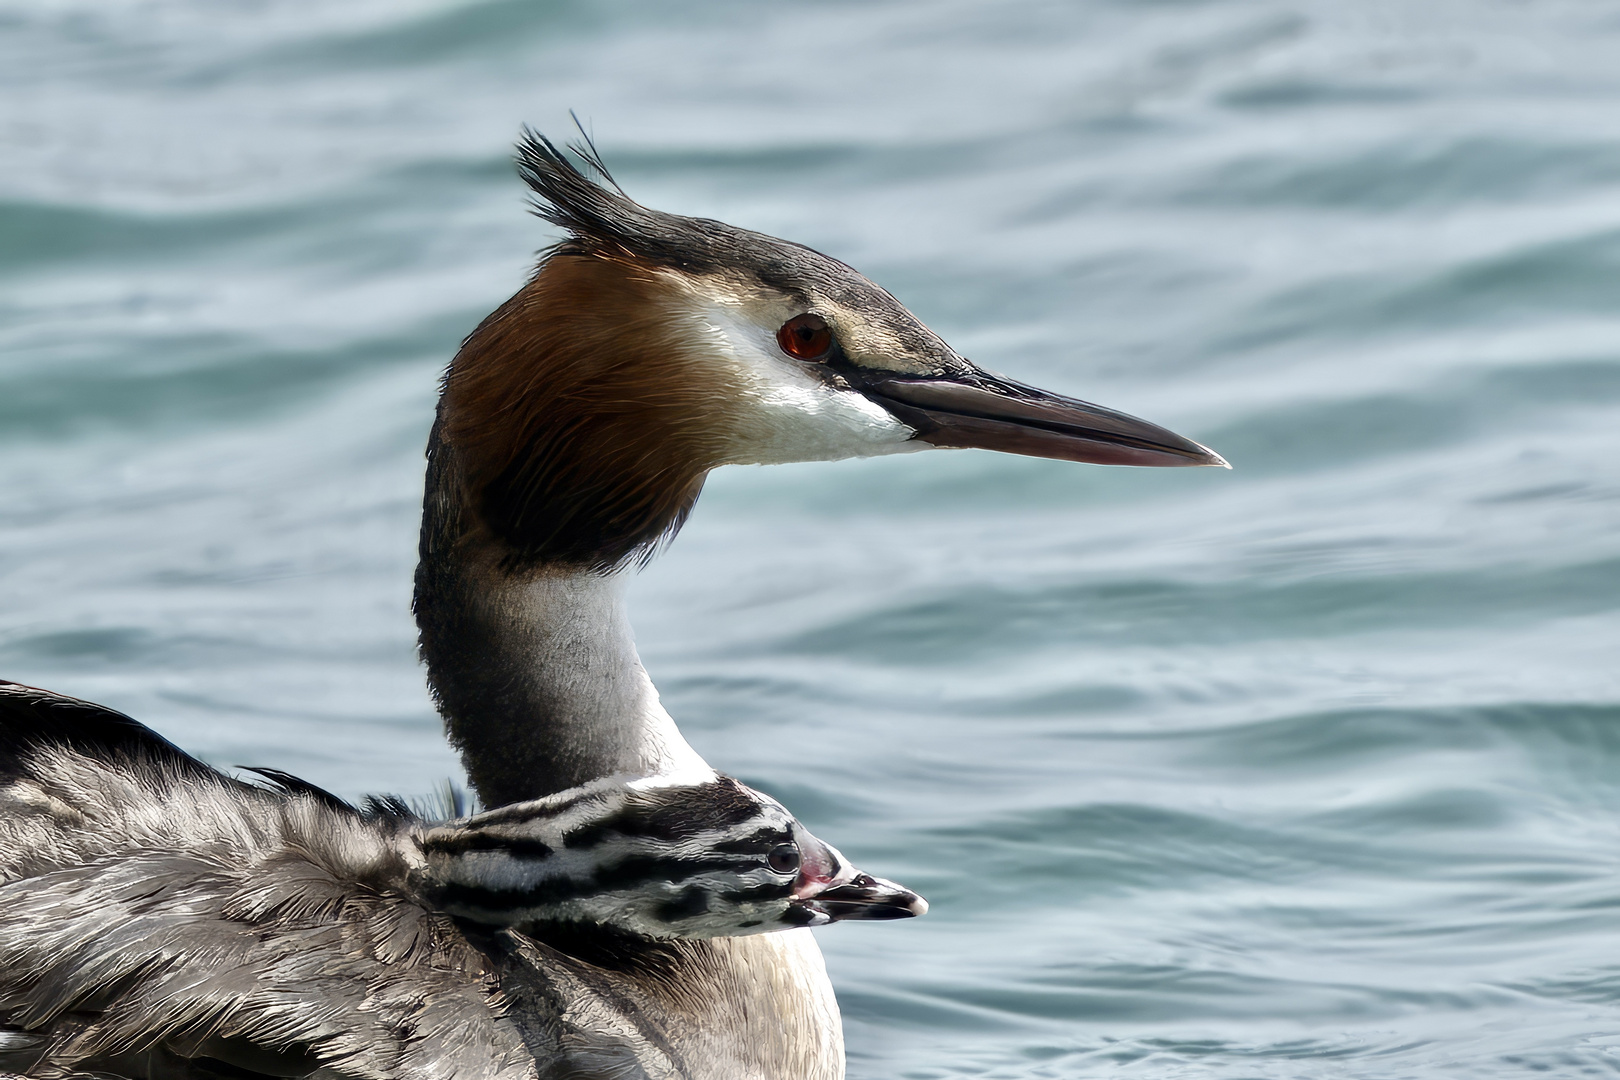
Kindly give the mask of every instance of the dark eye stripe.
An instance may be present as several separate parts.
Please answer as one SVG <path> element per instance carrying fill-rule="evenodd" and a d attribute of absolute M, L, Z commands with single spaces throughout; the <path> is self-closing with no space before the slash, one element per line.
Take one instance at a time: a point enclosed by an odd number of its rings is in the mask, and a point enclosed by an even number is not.
<path fill-rule="evenodd" d="M 636 887 L 651 883 L 674 883 L 707 873 L 742 873 L 760 868 L 754 860 L 698 859 L 680 859 L 637 857 L 603 868 L 589 878 L 548 877 L 527 888 L 492 888 L 470 883 L 450 883 L 438 894 L 443 903 L 495 912 L 555 904 L 614 890 L 634 891 Z"/>
<path fill-rule="evenodd" d="M 451 855 L 477 851 L 502 851 L 511 854 L 514 858 L 540 860 L 550 857 L 554 850 L 542 841 L 526 838 L 510 838 L 479 832 L 463 832 L 448 836 L 435 837 L 423 840 L 420 845 L 424 852 Z"/>
<path fill-rule="evenodd" d="M 775 826 L 767 825 L 746 836 L 714 844 L 710 850 L 727 854 L 755 854 L 763 856 L 774 846 L 790 836 L 787 831 Z"/>
<path fill-rule="evenodd" d="M 614 834 L 636 837 L 646 837 L 670 843 L 693 839 L 709 833 L 722 833 L 748 824 L 761 817 L 762 808 L 757 800 L 743 793 L 735 781 L 723 780 L 703 787 L 702 797 L 694 796 L 691 789 L 670 789 L 656 793 L 650 802 L 636 802 L 608 815 L 581 824 L 564 835 L 562 844 L 571 850 L 590 849 Z"/>
<path fill-rule="evenodd" d="M 700 858 L 682 859 L 636 856 L 600 869 L 593 875 L 596 888 L 606 890 L 627 888 L 650 882 L 678 882 L 706 873 L 740 874 L 759 869 L 757 861 L 748 859 Z"/>
<path fill-rule="evenodd" d="M 731 903 L 759 902 L 783 899 L 791 895 L 793 888 L 792 884 L 782 884 L 773 882 L 720 893 L 722 899 Z"/>
<path fill-rule="evenodd" d="M 659 906 L 656 913 L 657 917 L 665 923 L 672 923 L 706 914 L 710 908 L 709 894 L 700 888 L 693 886 L 683 891 L 679 898 Z"/>

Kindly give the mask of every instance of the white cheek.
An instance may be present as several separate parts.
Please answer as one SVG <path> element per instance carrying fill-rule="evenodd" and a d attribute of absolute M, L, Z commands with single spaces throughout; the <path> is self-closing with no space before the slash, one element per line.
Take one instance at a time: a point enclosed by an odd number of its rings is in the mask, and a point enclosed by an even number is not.
<path fill-rule="evenodd" d="M 771 332 L 716 306 L 705 313 L 717 350 L 734 361 L 748 390 L 733 412 L 731 464 L 771 464 L 873 456 L 926 449 L 928 444 L 912 439 L 916 431 L 858 393 L 832 389 L 798 363 L 782 355 Z"/>

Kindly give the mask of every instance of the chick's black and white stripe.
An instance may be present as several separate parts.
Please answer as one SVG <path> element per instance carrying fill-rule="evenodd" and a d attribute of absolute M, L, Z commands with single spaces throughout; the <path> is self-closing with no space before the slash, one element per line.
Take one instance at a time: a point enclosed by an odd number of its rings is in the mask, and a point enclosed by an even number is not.
<path fill-rule="evenodd" d="M 715 775 L 692 783 L 607 781 L 430 830 L 420 839 L 434 902 L 453 912 L 485 921 L 521 925 L 541 923 L 608 923 L 651 938 L 732 935 L 798 924 L 787 915 L 798 867 L 778 871 L 768 864 L 772 851 L 788 846 L 796 851 L 804 831 L 778 803 L 728 777 Z"/>

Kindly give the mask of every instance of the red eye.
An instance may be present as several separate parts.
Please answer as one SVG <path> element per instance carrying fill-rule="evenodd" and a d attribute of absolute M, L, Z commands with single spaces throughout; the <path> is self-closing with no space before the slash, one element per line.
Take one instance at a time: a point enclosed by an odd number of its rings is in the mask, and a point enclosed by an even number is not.
<path fill-rule="evenodd" d="M 789 320 L 781 326 L 777 333 L 777 340 L 783 351 L 794 358 L 807 361 L 824 360 L 831 350 L 833 342 L 831 330 L 826 321 L 817 315 L 806 313 Z"/>

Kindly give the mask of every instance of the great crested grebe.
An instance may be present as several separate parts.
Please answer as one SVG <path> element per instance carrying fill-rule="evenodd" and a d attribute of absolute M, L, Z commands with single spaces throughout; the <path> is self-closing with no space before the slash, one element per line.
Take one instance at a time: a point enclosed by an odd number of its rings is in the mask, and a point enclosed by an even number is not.
<path fill-rule="evenodd" d="M 711 469 L 726 464 L 827 460 L 938 447 L 974 447 L 1108 465 L 1226 465 L 1214 452 L 1148 422 L 992 375 L 962 358 L 887 293 L 844 264 L 804 247 L 721 223 L 647 210 L 619 190 L 589 143 L 574 149 L 594 181 L 542 136 L 526 133 L 517 159 L 540 215 L 566 231 L 525 286 L 470 334 L 446 373 L 430 445 L 415 606 L 431 688 L 487 815 L 442 827 L 450 849 L 465 843 L 474 894 L 524 888 L 513 865 L 557 843 L 492 824 L 599 789 L 674 792 L 700 807 L 727 785 L 682 738 L 639 661 L 621 600 L 624 577 L 681 527 Z M 120 1076 L 394 1076 L 679 1077 L 691 1080 L 832 1080 L 844 1074 L 837 1006 L 813 939 L 802 928 L 748 936 L 655 933 L 596 914 L 490 930 L 490 912 L 531 910 L 513 895 L 484 908 L 451 880 L 365 877 L 365 847 L 436 835 L 402 812 L 361 814 L 279 773 L 280 794 L 208 778 L 209 790 L 243 814 L 315 814 L 338 848 L 360 836 L 335 865 L 312 832 L 209 834 L 224 847 L 199 852 L 199 834 L 164 830 L 146 773 L 215 777 L 124 718 L 76 735 L 67 719 L 96 708 L 43 694 L 56 761 L 80 762 L 68 786 L 44 792 L 35 760 L 0 742 L 0 767 L 18 820 L 42 814 L 49 828 L 0 831 L 0 952 L 77 920 L 101 918 L 111 958 L 169 933 L 146 967 L 119 976 L 62 951 L 46 979 L 63 989 L 51 1021 L 0 971 L 0 1069 L 36 1069 L 28 1060 L 65 1061 L 105 1016 L 130 1017 L 96 1069 Z M 291 920 L 297 932 L 243 955 L 164 917 L 125 910 L 174 889 L 173 905 L 212 904 L 227 932 L 256 917 Z M 911 914 L 922 907 L 886 881 L 831 876 L 794 918 Z M 671 879 L 623 854 L 624 871 L 591 870 L 594 887 L 633 877 L 636 911 L 683 902 Z M 242 875 L 229 899 L 192 896 L 162 865 L 161 855 L 223 863 L 218 876 Z M 177 1028 L 159 1031 L 161 972 L 183 968 L 211 990 Z M 257 971 L 308 971 L 309 992 L 264 1000 Z M 11 904 L 53 873 L 79 877 L 44 907 Z M 226 1035 L 232 1018 L 266 1006 L 280 1019 L 250 1036 Z M 376 1014 L 364 1033 L 334 1020 L 346 1006 Z M 414 935 L 371 909 L 407 904 Z M 706 834 L 697 845 L 728 856 L 734 840 Z M 334 988 L 353 964 L 364 970 L 347 991 Z M 72 1066 L 51 1064 L 36 1075 L 69 1075 Z"/>

